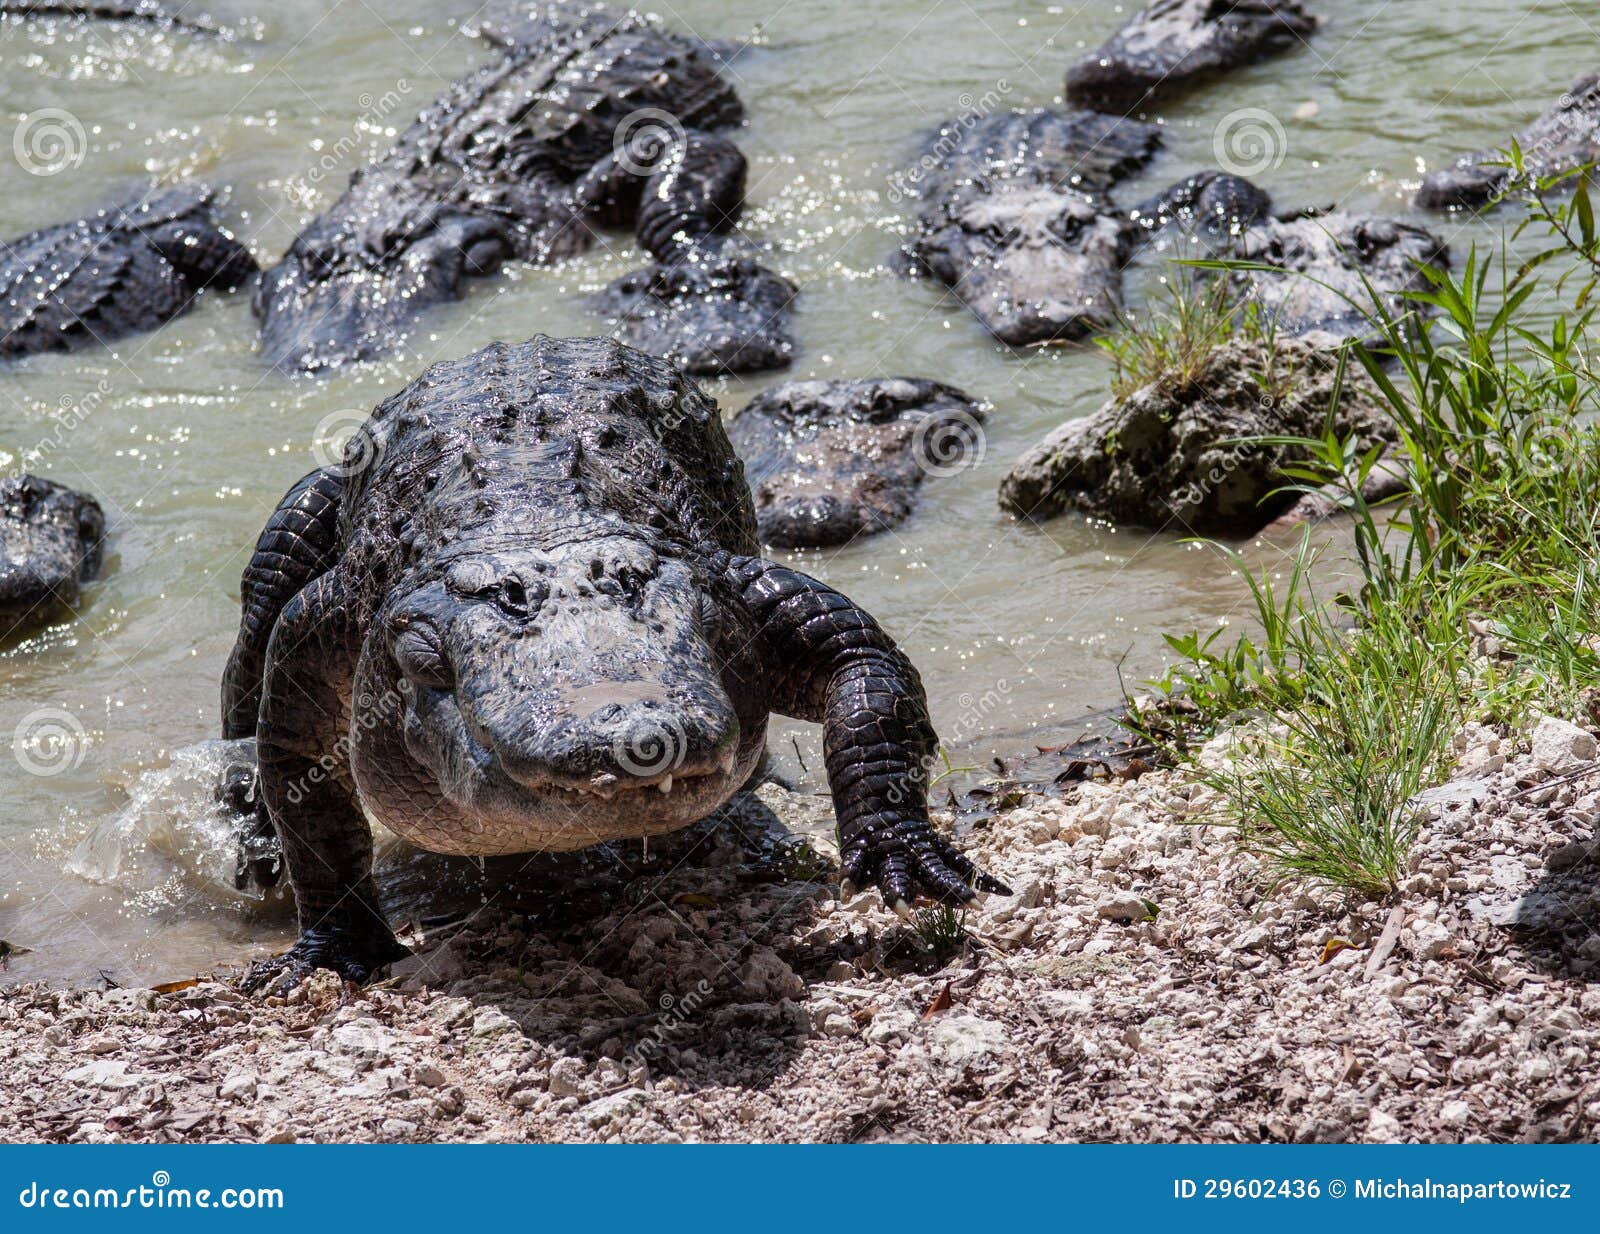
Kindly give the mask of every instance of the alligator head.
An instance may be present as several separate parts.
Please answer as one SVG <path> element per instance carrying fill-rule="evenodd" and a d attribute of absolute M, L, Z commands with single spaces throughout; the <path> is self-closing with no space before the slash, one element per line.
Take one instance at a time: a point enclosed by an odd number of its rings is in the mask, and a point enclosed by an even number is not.
<path fill-rule="evenodd" d="M 440 572 L 387 606 L 369 637 L 364 656 L 383 665 L 377 677 L 398 681 L 405 752 L 434 782 L 450 820 L 432 828 L 426 811 L 404 810 L 400 830 L 439 852 L 486 853 L 578 848 L 604 840 L 669 832 L 705 816 L 739 789 L 760 758 L 765 731 L 752 714 L 744 725 L 731 695 L 743 694 L 718 646 L 722 612 L 699 568 L 629 535 L 603 535 L 546 549 L 503 543 L 464 553 L 458 544 Z M 383 773 L 383 762 L 356 757 L 363 799 L 381 801 L 388 786 L 362 782 Z"/>
<path fill-rule="evenodd" d="M 788 330 L 789 307 L 797 291 L 793 283 L 757 263 L 734 243 L 711 238 L 678 257 L 628 274 L 614 281 L 599 298 L 598 308 L 617 317 L 621 339 L 631 346 L 672 360 L 688 373 L 713 376 L 787 368 L 793 356 L 793 342 Z"/>
<path fill-rule="evenodd" d="M 1102 194 L 1025 179 L 991 182 L 979 178 L 942 204 L 945 224 L 919 241 L 915 256 L 929 271 L 947 283 L 999 340 L 1014 345 L 1078 338 L 1107 323 L 1117 311 L 1122 266 L 1129 243 L 1129 227 Z"/>
<path fill-rule="evenodd" d="M 432 306 L 462 298 L 468 279 L 490 275 L 515 251 L 508 227 L 492 217 L 436 205 L 414 210 L 387 209 L 357 226 L 348 211 L 333 211 L 300 235 L 282 261 L 264 274 L 254 301 L 266 353 L 271 363 L 287 369 L 318 370 L 390 352 L 420 314 Z"/>
<path fill-rule="evenodd" d="M 77 599 L 80 584 L 93 577 L 99 568 L 104 521 L 102 509 L 93 498 L 37 476 L 26 475 L 0 480 L 0 644 L 47 621 L 64 605 Z"/>

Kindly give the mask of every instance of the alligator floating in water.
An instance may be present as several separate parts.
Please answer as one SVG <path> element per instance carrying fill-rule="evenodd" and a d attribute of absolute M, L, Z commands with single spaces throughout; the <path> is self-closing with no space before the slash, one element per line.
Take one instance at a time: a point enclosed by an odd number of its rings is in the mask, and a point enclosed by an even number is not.
<path fill-rule="evenodd" d="M 1159 233 L 1162 229 L 1172 227 L 1191 234 L 1199 233 L 1214 245 L 1225 243 L 1225 237 L 1235 236 L 1254 223 L 1272 216 L 1271 196 L 1241 176 L 1206 170 L 1174 184 L 1135 207 L 1132 213 L 1135 224 L 1146 233 Z"/>
<path fill-rule="evenodd" d="M 581 252 L 593 242 L 595 225 L 635 222 L 639 241 L 657 264 L 615 292 L 626 335 L 699 371 L 746 370 L 786 364 L 791 350 L 786 321 L 793 285 L 757 265 L 730 230 L 743 204 L 746 163 L 736 146 L 711 131 L 740 121 L 741 102 L 697 44 L 666 32 L 647 17 L 590 6 L 497 5 L 484 27 L 506 56 L 466 77 L 420 116 L 379 161 L 355 173 L 345 194 L 297 238 L 281 263 L 265 274 L 255 303 L 268 356 L 278 364 L 312 371 L 390 352 L 425 309 L 464 296 L 469 280 L 489 276 L 509 259 L 546 263 Z"/>
<path fill-rule="evenodd" d="M 730 424 L 729 438 L 744 463 L 753 493 L 760 537 L 763 544 L 786 548 L 833 545 L 892 528 L 910 516 L 924 475 L 975 464 L 982 444 L 980 407 L 964 392 L 936 381 L 902 378 L 797 381 L 782 384 L 756 396 Z"/>
<path fill-rule="evenodd" d="M 1536 180 L 1559 176 L 1600 161 L 1600 75 L 1590 74 L 1579 77 L 1557 103 L 1515 135 L 1526 175 Z M 1489 148 L 1460 158 L 1455 164 L 1429 173 L 1415 197 L 1415 204 L 1421 208 L 1478 207 L 1488 204 L 1508 189 L 1512 172 L 1507 154 Z"/>
<path fill-rule="evenodd" d="M 760 765 L 771 711 L 822 723 L 846 879 L 877 884 L 890 904 L 903 907 L 920 893 L 953 904 L 1001 888 L 929 827 L 925 767 L 936 742 L 917 672 L 872 618 L 827 585 L 759 558 L 752 497 L 713 403 L 676 367 L 608 339 L 537 339 L 438 364 L 378 408 L 347 448 L 342 465 L 306 476 L 272 515 L 245 576 L 242 629 L 223 683 L 224 736 L 256 736 L 262 813 L 275 825 L 300 912 L 301 937 L 287 954 L 253 968 L 247 985 L 292 984 L 319 965 L 358 981 L 403 953 L 378 908 L 367 815 L 423 848 L 459 855 L 569 849 L 676 830 L 704 817 L 744 785 Z"/>
<path fill-rule="evenodd" d="M 1157 0 L 1128 20 L 1104 45 L 1080 59 L 1067 71 L 1066 96 L 1074 104 L 1125 115 L 1155 98 L 1218 72 L 1244 65 L 1297 46 L 1316 31 L 1319 21 L 1293 0 Z"/>
<path fill-rule="evenodd" d="M 40 477 L 25 474 L 0 480 L 0 645 L 42 624 L 78 599 L 80 587 L 99 572 L 105 519 L 96 499 Z"/>
<path fill-rule="evenodd" d="M 203 288 L 234 289 L 258 269 L 248 251 L 217 225 L 211 191 L 203 186 L 180 186 L 100 211 L 91 217 L 33 232 L 0 247 L 0 359 L 92 346 L 155 328 L 187 311 Z"/>
<path fill-rule="evenodd" d="M 1141 204 L 1134 212 L 1135 222 L 1149 235 L 1159 235 L 1168 228 L 1181 229 L 1204 244 L 1200 252 L 1254 268 L 1237 268 L 1226 274 L 1242 297 L 1256 304 L 1277 332 L 1303 337 L 1315 345 L 1330 346 L 1351 338 L 1371 339 L 1379 334 L 1368 317 L 1379 310 L 1396 316 L 1421 307 L 1406 300 L 1406 293 L 1426 290 L 1431 286 L 1421 267 L 1449 268 L 1448 244 L 1424 227 L 1404 219 L 1355 212 L 1304 210 L 1274 211 L 1270 195 L 1245 179 L 1216 172 L 1204 172 L 1181 181 Z"/>
<path fill-rule="evenodd" d="M 0 17 L 80 19 L 145 23 L 153 27 L 231 38 L 234 34 L 204 13 L 192 11 L 186 3 L 166 3 L 161 0 L 83 0 L 79 2 L 64 0 L 0 0 Z"/>
<path fill-rule="evenodd" d="M 916 191 L 921 202 L 905 253 L 911 265 L 948 284 L 998 339 L 1013 345 L 1077 338 L 1110 322 L 1119 307 L 1122 266 L 1130 253 L 1133 231 L 1130 221 L 1108 198 L 1105 190 L 1147 162 L 1161 141 L 1156 127 L 1094 113 L 1039 109 L 952 121 L 944 126 L 928 148 L 922 164 L 933 169 Z"/>
<path fill-rule="evenodd" d="M 1429 290 L 1432 286 L 1421 267 L 1449 268 L 1449 245 L 1426 228 L 1398 218 L 1343 211 L 1324 214 L 1309 212 L 1258 221 L 1238 236 L 1234 257 L 1266 268 L 1238 272 L 1231 276 L 1249 299 L 1258 304 L 1276 329 L 1328 347 L 1352 338 L 1371 340 L 1379 335 L 1369 316 L 1380 311 L 1398 317 L 1420 307 L 1406 299 L 1406 293 Z"/>

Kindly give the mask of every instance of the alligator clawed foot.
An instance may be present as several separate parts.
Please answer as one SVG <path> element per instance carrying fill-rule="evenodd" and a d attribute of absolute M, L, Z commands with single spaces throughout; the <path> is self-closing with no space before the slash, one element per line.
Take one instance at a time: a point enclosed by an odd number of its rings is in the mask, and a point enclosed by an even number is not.
<path fill-rule="evenodd" d="M 959 849 L 932 831 L 925 820 L 903 819 L 864 834 L 844 851 L 842 887 L 854 888 L 867 883 L 877 886 L 885 904 L 902 917 L 908 916 L 912 905 L 921 899 L 940 904 L 976 906 L 985 894 L 1012 895 L 1009 887 L 978 868 Z"/>
<path fill-rule="evenodd" d="M 317 969 L 328 969 L 347 982 L 363 985 L 380 969 L 411 954 L 390 932 L 359 933 L 342 929 L 305 931 L 286 953 L 255 962 L 238 982 L 239 988 L 246 993 L 289 994 Z"/>

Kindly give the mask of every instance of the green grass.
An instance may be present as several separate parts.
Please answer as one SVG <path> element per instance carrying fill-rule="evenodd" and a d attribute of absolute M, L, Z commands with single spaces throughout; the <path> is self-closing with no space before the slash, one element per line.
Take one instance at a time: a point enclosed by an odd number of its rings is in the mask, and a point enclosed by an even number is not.
<path fill-rule="evenodd" d="M 1283 378 L 1276 370 L 1275 334 L 1253 303 L 1242 302 L 1228 278 L 1197 277 L 1195 272 L 1177 268 L 1162 284 L 1163 293 L 1139 314 L 1125 313 L 1120 318 L 1118 331 L 1097 337 L 1094 343 L 1107 353 L 1113 362 L 1112 391 L 1119 398 L 1152 384 L 1176 389 L 1192 383 L 1200 376 L 1216 349 L 1230 340 L 1245 339 L 1262 343 L 1266 350 L 1268 371 L 1257 376 L 1264 386 L 1276 386 Z"/>
<path fill-rule="evenodd" d="M 1313 586 L 1318 557 L 1307 533 L 1283 583 L 1222 545 L 1250 590 L 1260 634 L 1223 643 L 1221 634 L 1168 636 L 1179 660 L 1154 686 L 1158 703 L 1140 718 L 1147 732 L 1172 744 L 1219 793 L 1242 846 L 1262 857 L 1276 883 L 1314 883 L 1382 897 L 1401 881 L 1418 823 L 1409 799 L 1447 774 L 1449 739 L 1468 718 L 1520 728 L 1536 710 L 1581 715 L 1600 691 L 1600 435 L 1589 418 L 1600 409 L 1600 384 L 1590 366 L 1592 295 L 1600 268 L 1600 246 L 1585 188 L 1557 205 L 1547 184 L 1533 187 L 1520 231 L 1543 226 L 1554 243 L 1532 260 L 1514 266 L 1506 254 L 1470 254 L 1458 275 L 1424 269 L 1431 287 L 1409 298 L 1438 312 L 1430 321 L 1409 312 L 1371 317 L 1378 346 L 1350 345 L 1342 362 L 1360 367 L 1378 388 L 1402 435 L 1396 457 L 1410 472 L 1409 488 L 1385 508 L 1374 509 L 1360 496 L 1360 480 L 1377 459 L 1332 436 L 1297 443 L 1308 460 L 1289 469 L 1290 488 L 1308 490 L 1332 483 L 1347 495 L 1359 583 L 1348 595 L 1318 596 Z M 1233 762 L 1202 767 L 1194 756 L 1203 741 L 1226 726 L 1236 730 Z M 1537 331 L 1527 324 L 1534 293 L 1557 297 L 1562 311 Z M 1485 631 L 1499 644 L 1499 655 L 1477 655 Z M 1564 271 L 1553 283 L 1540 282 L 1546 266 Z"/>

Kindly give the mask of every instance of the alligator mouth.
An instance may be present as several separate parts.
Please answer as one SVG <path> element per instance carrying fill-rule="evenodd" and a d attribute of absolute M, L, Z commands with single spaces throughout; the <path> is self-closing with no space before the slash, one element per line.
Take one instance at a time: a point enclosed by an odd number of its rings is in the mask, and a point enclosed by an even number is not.
<path fill-rule="evenodd" d="M 527 792 L 559 794 L 576 800 L 626 801 L 643 806 L 663 803 L 660 798 L 675 799 L 698 796 L 703 790 L 720 788 L 735 771 L 738 761 L 738 746 L 730 743 L 716 758 L 714 766 L 687 768 L 681 765 L 647 775 L 620 776 L 609 772 L 598 773 L 585 780 L 540 776 L 529 778 L 509 777 Z"/>
<path fill-rule="evenodd" d="M 552 790 L 577 797 L 610 801 L 626 798 L 640 799 L 645 805 L 654 800 L 653 794 L 668 796 L 694 795 L 701 789 L 721 783 L 731 771 L 731 758 L 729 769 L 695 774 L 676 772 L 647 781 L 628 780 L 609 784 L 592 782 L 585 785 L 567 785 L 552 783 L 544 791 Z"/>

